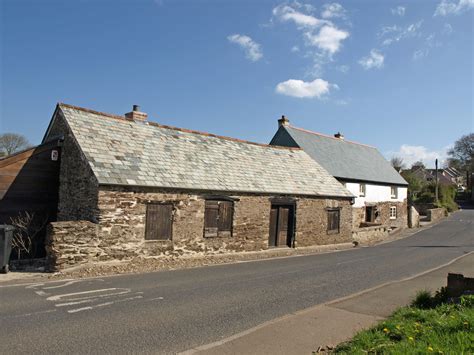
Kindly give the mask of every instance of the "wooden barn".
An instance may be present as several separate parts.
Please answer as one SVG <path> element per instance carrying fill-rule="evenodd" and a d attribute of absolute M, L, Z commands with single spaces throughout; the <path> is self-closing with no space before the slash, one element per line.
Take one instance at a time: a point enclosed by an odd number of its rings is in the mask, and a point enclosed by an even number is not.
<path fill-rule="evenodd" d="M 41 257 L 45 256 L 44 239 L 47 223 L 56 220 L 58 200 L 58 193 L 61 140 L 56 139 L 32 148 L 14 154 L 0 160 L 0 224 L 24 224 L 35 236 L 32 251 L 29 257 Z"/>

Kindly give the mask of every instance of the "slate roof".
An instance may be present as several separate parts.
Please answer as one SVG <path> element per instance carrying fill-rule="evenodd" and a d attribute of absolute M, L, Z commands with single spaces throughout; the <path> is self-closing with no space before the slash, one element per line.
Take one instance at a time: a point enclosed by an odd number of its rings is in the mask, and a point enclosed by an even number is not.
<path fill-rule="evenodd" d="M 350 192 L 302 150 L 276 147 L 161 125 L 151 122 L 138 122 L 119 116 L 115 116 L 64 104 L 59 104 L 59 108 L 89 163 L 100 184 L 129 185 L 152 187 L 207 190 L 216 191 L 285 194 L 300 195 L 353 197 Z"/>
<path fill-rule="evenodd" d="M 375 147 L 336 138 L 332 136 L 328 136 L 291 126 L 281 126 L 273 138 L 270 144 L 277 145 L 300 147 L 332 175 L 339 179 L 356 180 L 401 185 L 409 185 L 403 178 L 390 164 Z"/>

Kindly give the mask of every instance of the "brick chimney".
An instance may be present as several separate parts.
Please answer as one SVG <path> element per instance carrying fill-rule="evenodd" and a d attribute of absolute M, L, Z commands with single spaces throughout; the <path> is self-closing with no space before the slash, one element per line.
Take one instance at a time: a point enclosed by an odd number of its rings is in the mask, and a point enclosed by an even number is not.
<path fill-rule="evenodd" d="M 335 134 L 334 133 L 334 137 L 339 139 L 344 140 L 345 138 L 343 134 L 339 132 Z"/>
<path fill-rule="evenodd" d="M 283 114 L 280 119 L 278 121 L 278 125 L 279 127 L 284 126 L 289 126 L 289 121 Z"/>
<path fill-rule="evenodd" d="M 140 110 L 140 106 L 138 105 L 133 105 L 133 110 L 130 112 L 125 114 L 125 117 L 129 119 L 131 119 L 135 121 L 146 121 L 148 116 L 147 113 L 141 112 Z"/>

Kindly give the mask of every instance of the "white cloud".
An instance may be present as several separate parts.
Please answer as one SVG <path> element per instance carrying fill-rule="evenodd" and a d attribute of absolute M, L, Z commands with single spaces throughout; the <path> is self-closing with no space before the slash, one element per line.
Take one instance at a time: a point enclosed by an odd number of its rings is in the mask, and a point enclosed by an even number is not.
<path fill-rule="evenodd" d="M 404 16 L 405 14 L 406 8 L 402 6 L 397 6 L 396 8 L 392 8 L 391 11 L 391 12 L 393 15 Z"/>
<path fill-rule="evenodd" d="M 415 146 L 404 144 L 395 152 L 393 151 L 387 152 L 386 156 L 390 158 L 394 156 L 402 158 L 404 162 L 407 167 L 411 167 L 412 164 L 418 161 L 422 161 L 428 168 L 434 167 L 435 163 L 435 159 L 439 159 L 439 164 L 441 167 L 447 158 L 447 152 L 450 147 L 445 147 L 438 150 L 430 150 L 423 146 Z"/>
<path fill-rule="evenodd" d="M 293 21 L 298 27 L 317 27 L 327 22 L 327 21 L 319 19 L 309 14 L 306 14 L 296 9 L 302 6 L 298 3 L 295 3 L 295 7 L 283 4 L 279 5 L 273 9 L 272 14 L 281 21 L 286 22 Z"/>
<path fill-rule="evenodd" d="M 280 83 L 276 85 L 275 91 L 280 94 L 300 98 L 321 98 L 325 95 L 329 93 L 332 88 L 337 89 L 337 85 L 330 83 L 324 80 L 318 78 L 312 81 L 307 82 L 300 80 L 291 79 Z"/>
<path fill-rule="evenodd" d="M 367 70 L 371 69 L 376 68 L 378 69 L 383 67 L 384 61 L 384 55 L 376 49 L 372 49 L 370 52 L 369 56 L 364 57 L 359 60 L 359 64 L 362 65 L 363 68 Z"/>
<path fill-rule="evenodd" d="M 327 18 L 320 18 L 316 15 L 315 8 L 311 5 L 295 1 L 283 3 L 273 8 L 271 23 L 280 22 L 289 22 L 295 24 L 304 41 L 304 48 L 295 45 L 290 51 L 295 52 L 300 51 L 303 57 L 312 60 L 312 63 L 306 71 L 306 75 L 315 78 L 322 76 L 324 66 L 333 61 L 333 55 L 341 49 L 343 41 L 350 36 L 349 32 L 338 28 L 329 18 L 341 17 L 345 19 L 345 10 L 340 4 L 334 3 L 323 5 L 321 11 Z"/>
<path fill-rule="evenodd" d="M 452 1 L 446 0 L 442 0 L 438 5 L 435 11 L 434 16 L 445 16 L 453 14 L 454 15 L 458 15 L 470 9 L 474 9 L 474 0 L 459 0 L 457 3 Z"/>
<path fill-rule="evenodd" d="M 338 52 L 342 44 L 342 41 L 349 37 L 349 33 L 345 31 L 331 25 L 324 25 L 317 34 L 309 32 L 305 32 L 305 37 L 310 45 L 315 46 L 326 52 L 330 55 L 332 55 L 337 52 Z"/>
<path fill-rule="evenodd" d="M 327 18 L 325 19 L 332 18 L 344 18 L 346 12 L 344 8 L 338 3 L 330 3 L 328 4 L 324 4 L 322 8 L 323 8 L 321 15 L 322 18 Z"/>
<path fill-rule="evenodd" d="M 427 56 L 433 48 L 439 47 L 441 46 L 441 42 L 437 41 L 434 32 L 426 37 L 424 42 L 421 48 L 417 50 L 413 53 L 413 60 L 418 60 L 422 58 Z"/>
<path fill-rule="evenodd" d="M 245 35 L 234 34 L 227 37 L 230 42 L 239 45 L 245 52 L 248 59 L 254 62 L 258 61 L 263 57 L 263 53 L 259 44 L 254 41 L 249 37 Z"/>
<path fill-rule="evenodd" d="M 384 38 L 382 44 L 386 46 L 404 39 L 406 38 L 418 36 L 420 35 L 419 31 L 423 23 L 423 19 L 417 22 L 409 25 L 405 27 L 400 27 L 396 25 L 390 26 L 384 26 L 381 30 L 378 35 L 380 38 Z"/>

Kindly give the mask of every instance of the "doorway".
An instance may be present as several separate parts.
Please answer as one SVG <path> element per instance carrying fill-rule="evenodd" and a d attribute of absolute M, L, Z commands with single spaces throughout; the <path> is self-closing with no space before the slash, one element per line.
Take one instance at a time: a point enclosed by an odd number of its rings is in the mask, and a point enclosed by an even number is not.
<path fill-rule="evenodd" d="M 294 234 L 294 205 L 273 205 L 273 203 L 271 207 L 270 220 L 270 224 L 269 247 L 292 247 Z"/>

